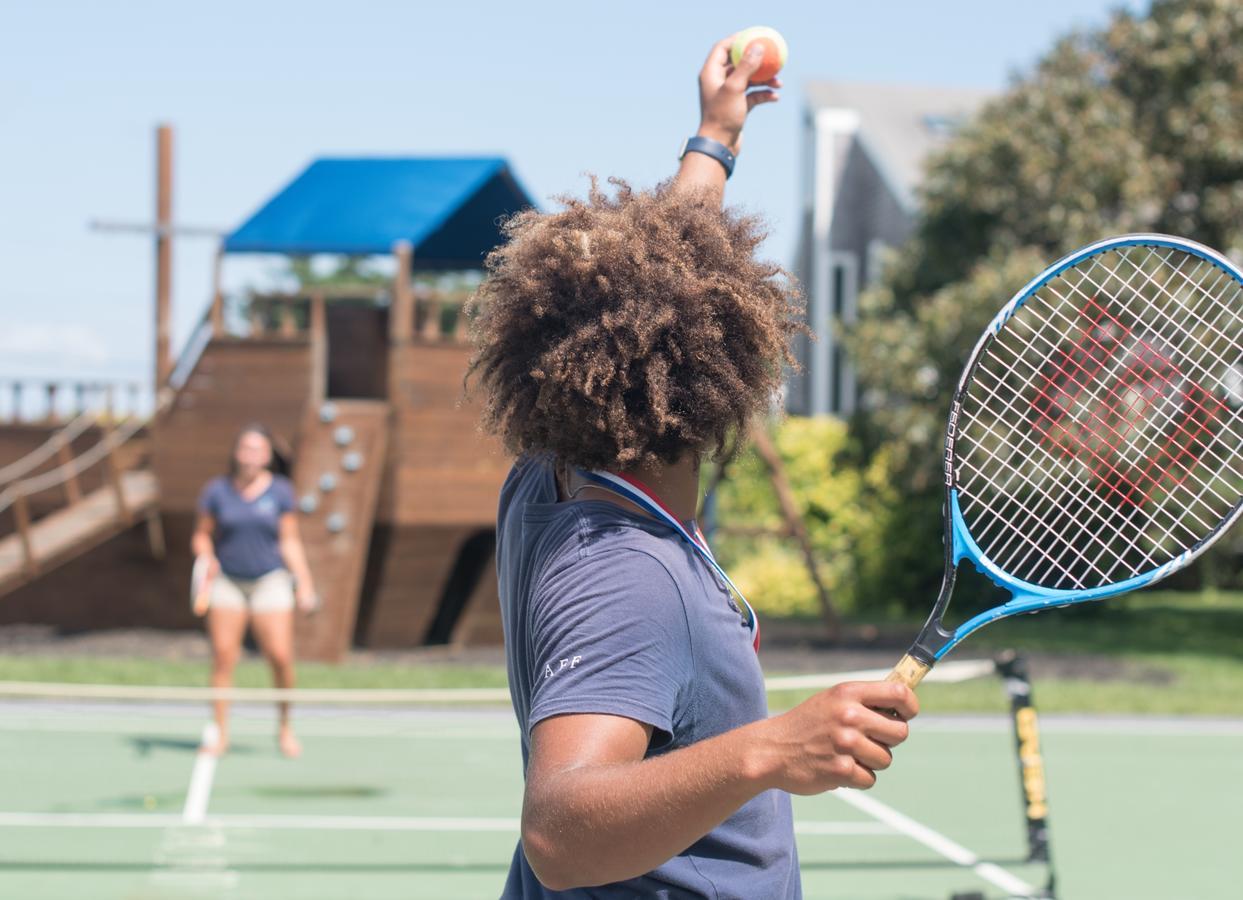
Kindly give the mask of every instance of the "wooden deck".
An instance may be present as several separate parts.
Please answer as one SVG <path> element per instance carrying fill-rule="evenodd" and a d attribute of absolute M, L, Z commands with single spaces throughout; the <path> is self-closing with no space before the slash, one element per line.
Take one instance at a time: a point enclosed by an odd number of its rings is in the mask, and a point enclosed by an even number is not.
<path fill-rule="evenodd" d="M 429 333 L 439 315 L 425 314 L 414 334 L 390 342 L 381 314 L 365 308 L 366 322 L 351 322 L 342 307 L 325 345 L 324 310 L 312 304 L 309 333 L 288 327 L 278 334 L 246 338 L 220 336 L 207 343 L 172 400 L 150 421 L 145 440 L 117 447 L 117 469 L 138 469 L 123 476 L 130 519 L 117 517 L 115 494 L 96 470 L 83 477 L 80 501 L 53 491 L 32 495 L 22 517 L 35 520 L 38 532 L 31 535 L 33 566 L 26 561 L 20 537 L 0 539 L 0 594 L 15 591 L 5 612 L 8 621 L 43 621 L 97 629 L 159 620 L 180 628 L 198 624 L 184 615 L 184 586 L 189 576 L 189 529 L 202 485 L 225 469 L 237 429 L 254 420 L 267 424 L 291 459 L 299 498 L 318 493 L 318 508 L 299 517 L 308 556 L 325 607 L 314 617 L 298 617 L 298 652 L 303 658 L 336 659 L 356 640 L 366 646 L 409 647 L 432 641 L 491 642 L 499 638 L 495 575 L 482 548 L 494 528 L 497 494 L 511 464 L 496 440 L 478 431 L 478 398 L 463 398 L 463 382 L 471 350 L 453 333 Z M 165 561 L 159 566 L 130 559 L 132 536 L 105 544 L 147 514 L 168 526 Z M 317 417 L 324 393 L 337 386 L 338 421 L 324 424 Z M 342 424 L 355 430 L 351 447 L 337 446 L 331 433 Z M 364 464 L 351 473 L 340 467 L 346 450 L 358 450 Z M 330 470 L 338 478 L 335 491 L 318 490 L 319 477 Z M 78 602 L 83 594 L 108 596 L 108 602 L 88 606 Z M 345 527 L 329 532 L 327 515 L 341 513 Z M 0 512 L 0 535 L 17 514 Z M 53 514 L 47 507 L 68 501 L 70 505 Z"/>
<path fill-rule="evenodd" d="M 480 407 L 478 397 L 463 396 L 463 382 L 472 350 L 468 345 L 449 342 L 417 342 L 391 349 L 389 382 L 393 392 L 394 426 L 390 484 L 381 501 L 379 521 L 396 526 L 494 528 L 499 492 L 512 463 L 496 439 L 483 433 L 479 428 Z"/>
<path fill-rule="evenodd" d="M 124 531 L 156 509 L 159 501 L 158 483 L 153 473 L 141 470 L 121 473 L 120 484 L 125 506 L 119 506 L 116 491 L 109 485 L 88 492 L 79 500 L 33 523 L 30 528 L 31 564 L 27 563 L 20 535 L 15 533 L 0 540 L 0 594 L 7 593 L 50 569 Z"/>

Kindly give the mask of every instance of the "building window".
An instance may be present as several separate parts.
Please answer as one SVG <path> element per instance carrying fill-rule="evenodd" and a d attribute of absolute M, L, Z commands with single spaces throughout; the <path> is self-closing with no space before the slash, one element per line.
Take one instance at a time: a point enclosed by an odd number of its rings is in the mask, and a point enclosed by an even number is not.
<path fill-rule="evenodd" d="M 844 320 L 846 275 L 844 266 L 839 263 L 833 266 L 831 288 L 834 337 L 830 353 L 830 411 L 835 414 L 842 414 L 842 401 L 843 349 L 840 342 L 841 332 L 841 324 Z"/>
<path fill-rule="evenodd" d="M 851 414 L 855 408 L 855 376 L 843 342 L 843 328 L 854 323 L 857 317 L 857 279 L 859 264 L 855 255 L 848 253 L 833 253 L 828 287 L 829 291 L 828 303 L 831 317 L 827 363 L 828 371 L 822 375 L 827 381 L 827 413 L 843 416 Z"/>

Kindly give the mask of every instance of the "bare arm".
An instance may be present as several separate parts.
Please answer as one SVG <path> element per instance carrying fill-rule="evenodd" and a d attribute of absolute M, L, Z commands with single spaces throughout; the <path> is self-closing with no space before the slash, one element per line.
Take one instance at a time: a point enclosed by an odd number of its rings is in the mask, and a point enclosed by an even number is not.
<path fill-rule="evenodd" d="M 757 794 L 772 787 L 806 795 L 843 786 L 869 788 L 875 781 L 875 771 L 890 765 L 890 748 L 906 739 L 907 724 L 873 711 L 877 708 L 892 708 L 905 720 L 917 713 L 917 699 L 904 685 L 885 683 L 851 683 L 818 694 L 788 713 L 762 720 L 665 755 L 643 759 L 652 729 L 634 720 L 606 715 L 571 715 L 548 718 L 533 729 L 522 820 L 522 847 L 535 873 L 546 887 L 557 890 L 608 883 L 644 874 L 687 848 Z"/>
<path fill-rule="evenodd" d="M 302 609 L 310 609 L 314 604 L 314 588 L 301 537 L 296 515 L 292 512 L 281 515 L 279 525 L 279 550 L 282 558 L 295 580 L 297 601 Z"/>
<path fill-rule="evenodd" d="M 215 521 L 213 516 L 200 512 L 197 517 L 194 531 L 191 540 L 191 550 L 195 557 L 206 557 L 215 562 L 213 537 L 215 529 Z"/>
<path fill-rule="evenodd" d="M 701 119 L 697 135 L 718 141 L 728 147 L 736 157 L 740 151 L 742 131 L 747 114 L 757 105 L 776 101 L 781 83 L 776 77 L 759 89 L 748 92 L 748 79 L 762 62 L 762 49 L 753 45 L 759 52 L 744 57 L 736 69 L 729 62 L 729 48 L 733 40 L 732 36 L 720 41 L 714 46 L 699 74 L 699 84 Z M 719 161 L 700 153 L 687 153 L 682 160 L 675 181 L 677 189 L 709 192 L 719 199 L 723 197 L 726 173 Z"/>

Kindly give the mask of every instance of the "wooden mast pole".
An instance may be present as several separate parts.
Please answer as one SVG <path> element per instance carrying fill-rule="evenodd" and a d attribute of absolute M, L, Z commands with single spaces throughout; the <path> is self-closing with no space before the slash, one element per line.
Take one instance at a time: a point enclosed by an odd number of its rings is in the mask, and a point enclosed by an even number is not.
<path fill-rule="evenodd" d="M 173 133 L 171 125 L 164 123 L 157 127 L 156 225 L 155 234 L 156 271 L 155 350 L 155 378 L 154 391 L 157 395 L 168 380 L 172 370 L 171 348 L 172 240 L 172 193 Z"/>
<path fill-rule="evenodd" d="M 400 240 L 394 244 L 393 251 L 396 267 L 394 278 L 389 327 L 391 342 L 395 344 L 406 344 L 412 339 L 414 327 L 414 300 L 412 280 L 412 269 L 413 249 L 410 241 Z"/>
<path fill-rule="evenodd" d="M 212 274 L 212 297 L 209 317 L 213 338 L 222 336 L 224 332 L 224 312 L 222 278 L 222 270 L 224 254 L 224 245 L 222 241 L 218 246 L 214 259 Z"/>

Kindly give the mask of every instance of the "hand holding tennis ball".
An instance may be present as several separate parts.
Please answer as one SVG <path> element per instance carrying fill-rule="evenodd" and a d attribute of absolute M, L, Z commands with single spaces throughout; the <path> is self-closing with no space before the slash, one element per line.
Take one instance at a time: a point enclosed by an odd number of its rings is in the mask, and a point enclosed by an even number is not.
<path fill-rule="evenodd" d="M 769 47 L 777 47 L 776 64 L 778 68 L 785 58 L 784 41 L 771 29 L 752 28 L 718 41 L 713 47 L 699 75 L 701 121 L 697 134 L 720 142 L 736 155 L 740 150 L 742 130 L 749 111 L 757 106 L 778 101 L 781 82 L 774 74 L 765 74 Z M 748 40 L 747 35 L 762 32 L 757 40 Z M 780 46 L 771 38 L 775 34 Z"/>
<path fill-rule="evenodd" d="M 779 32 L 772 28 L 764 26 L 754 26 L 743 30 L 736 35 L 730 50 L 731 65 L 738 66 L 749 46 L 758 42 L 763 48 L 763 59 L 759 67 L 751 76 L 748 82 L 752 85 L 763 84 L 771 80 L 786 64 L 788 53 L 787 44 Z"/>

